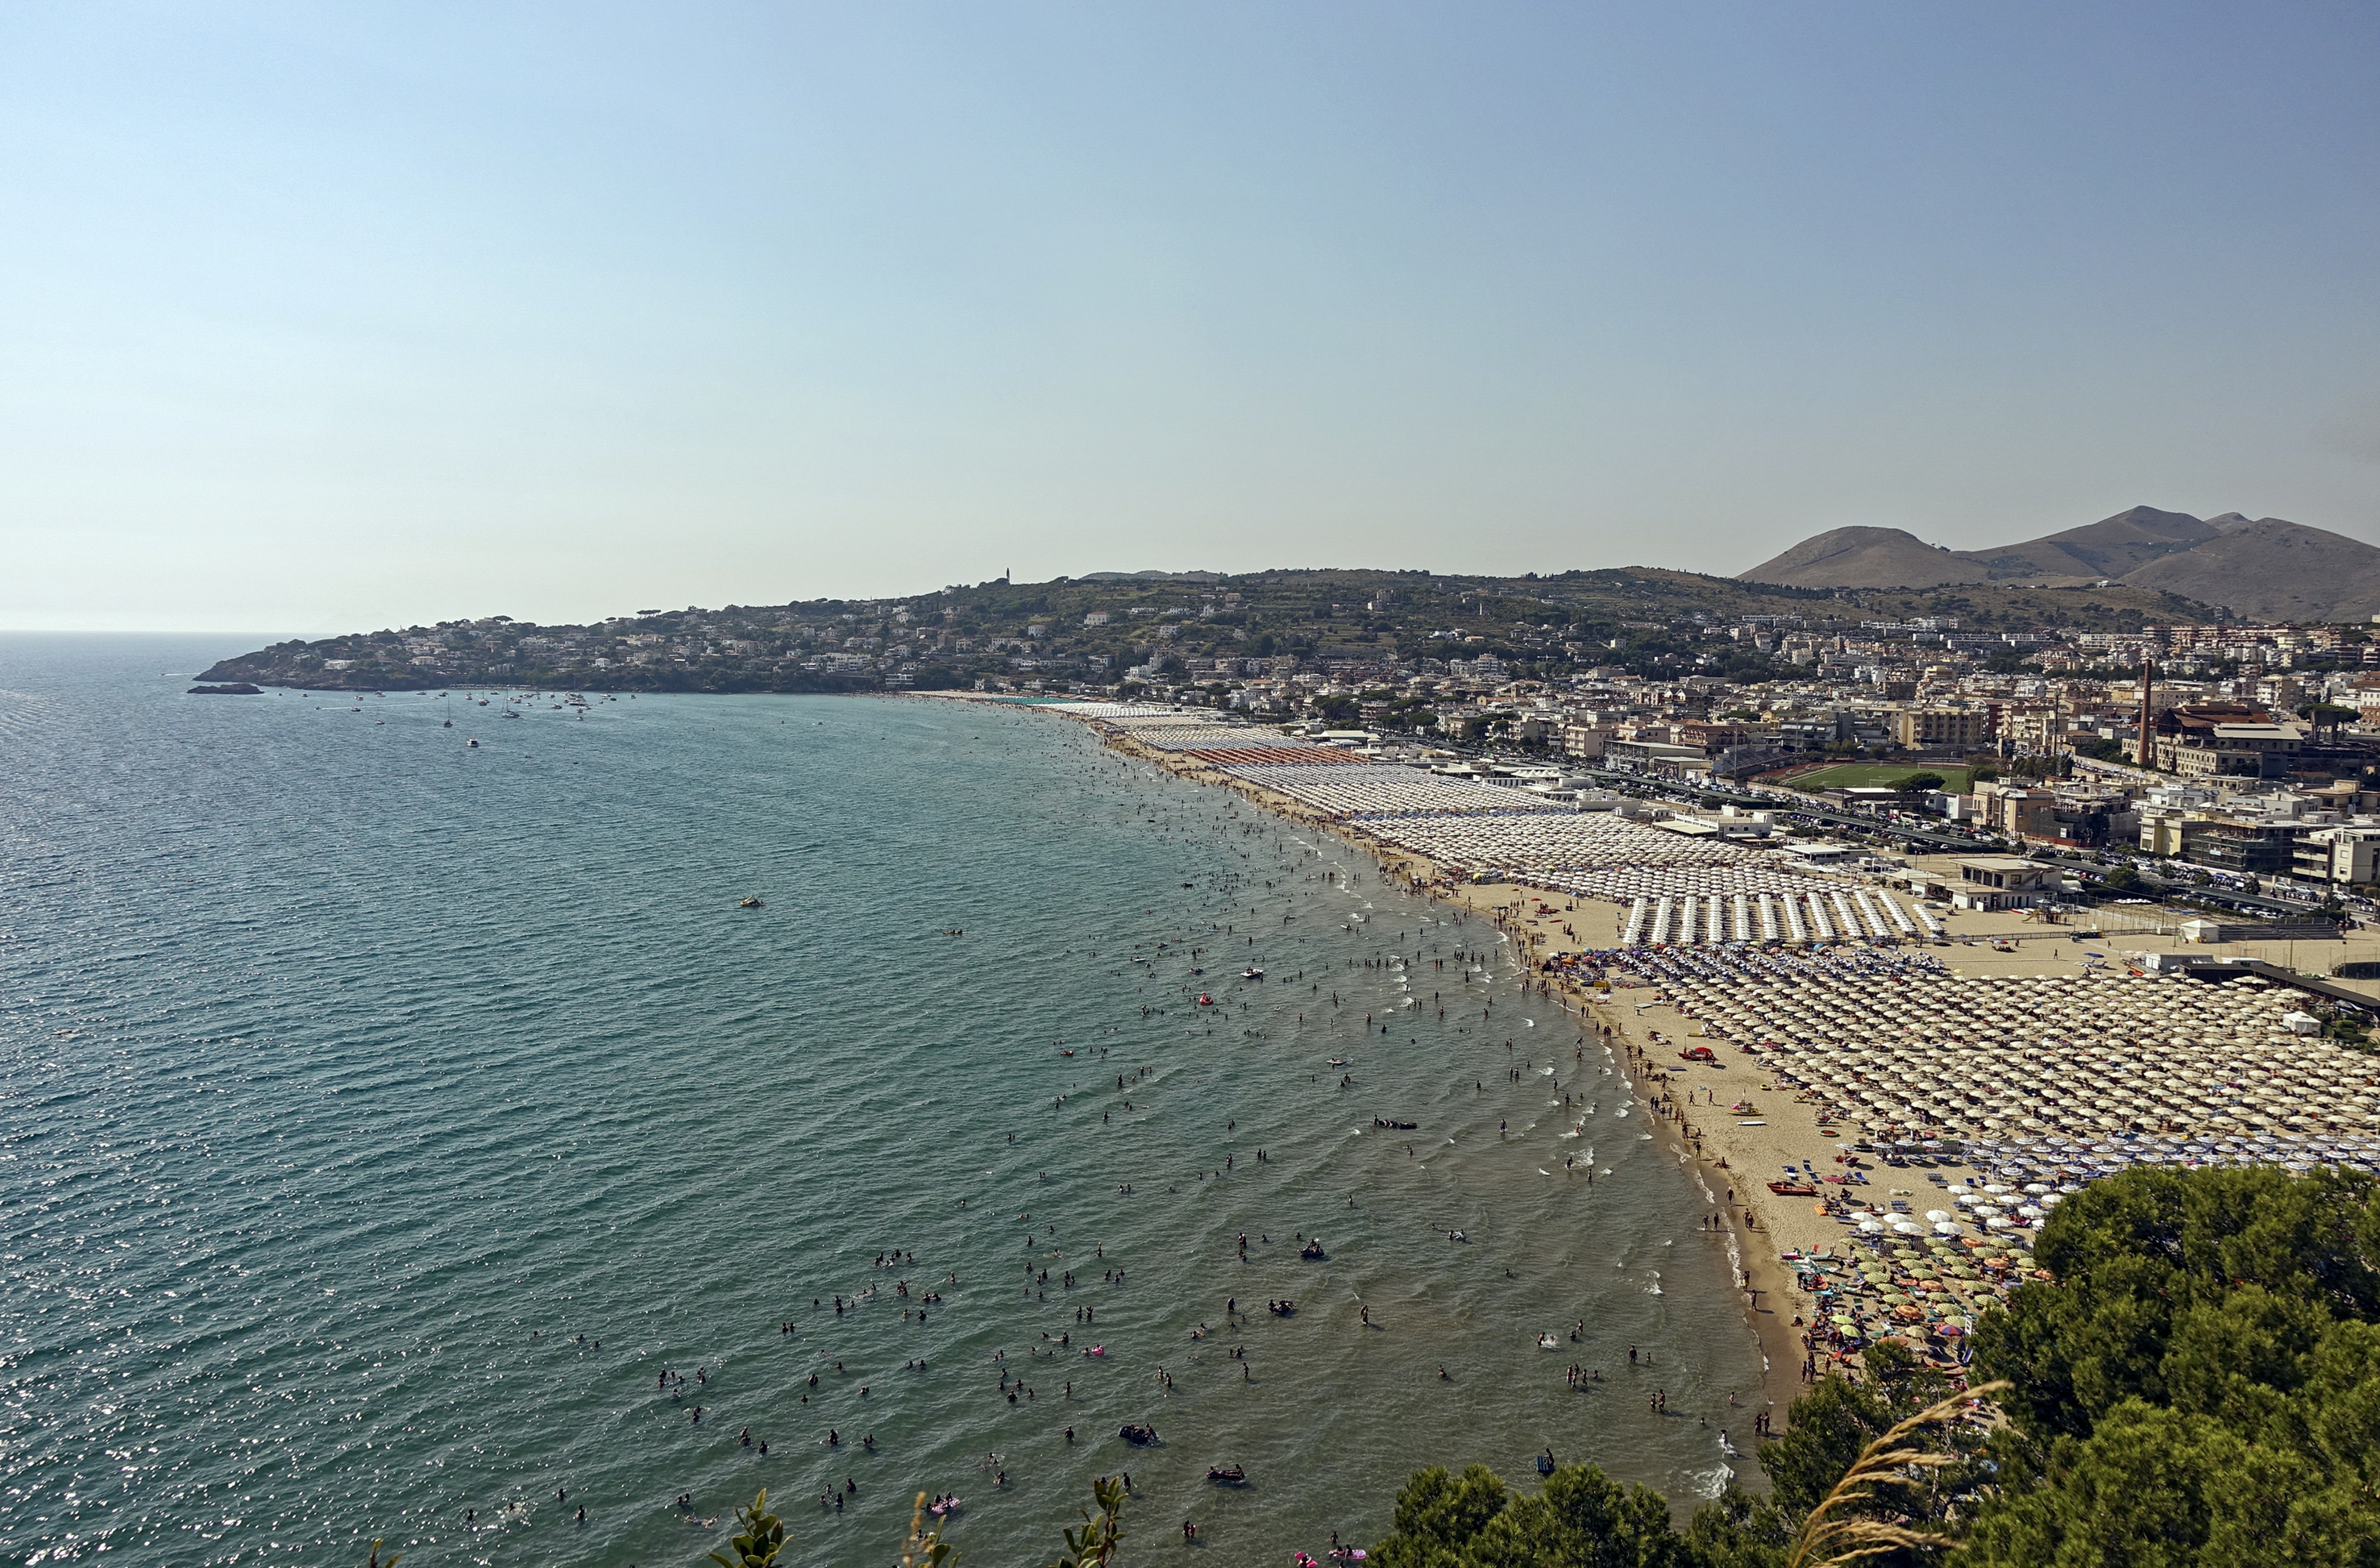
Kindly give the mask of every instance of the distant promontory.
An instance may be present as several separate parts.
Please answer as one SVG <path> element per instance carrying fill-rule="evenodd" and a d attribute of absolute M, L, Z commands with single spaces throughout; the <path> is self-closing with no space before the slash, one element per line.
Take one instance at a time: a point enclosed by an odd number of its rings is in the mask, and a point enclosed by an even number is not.
<path fill-rule="evenodd" d="M 1027 584 L 1001 579 L 900 597 L 638 612 L 581 625 L 539 626 L 501 615 L 281 643 L 217 662 L 200 679 L 317 689 L 384 690 L 501 686 L 520 689 L 685 692 L 817 692 L 971 687 L 984 682 L 1041 688 L 1232 684 L 1248 675 L 1392 672 L 1551 678 L 1598 667 L 1654 675 L 1713 674 L 1739 683 L 1769 675 L 1766 652 L 1742 640 L 1713 641 L 1704 632 L 1747 616 L 1790 616 L 1813 623 L 1932 614 L 1930 590 L 1845 591 L 1637 566 L 1500 577 L 1367 569 L 1289 570 L 1236 575 L 1107 573 Z M 2061 625 L 2112 632 L 2210 616 L 2205 605 L 2147 587 L 1961 586 L 1958 614 L 1971 629 Z"/>

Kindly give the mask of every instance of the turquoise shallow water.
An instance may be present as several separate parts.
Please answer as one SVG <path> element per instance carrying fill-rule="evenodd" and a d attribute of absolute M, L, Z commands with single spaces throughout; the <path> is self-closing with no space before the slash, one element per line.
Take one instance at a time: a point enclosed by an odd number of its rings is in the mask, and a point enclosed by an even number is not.
<path fill-rule="evenodd" d="M 417 1563 L 696 1563 L 739 1499 L 768 1485 L 808 1564 L 886 1562 L 919 1489 L 967 1499 L 952 1534 L 978 1562 L 1046 1562 L 1093 1476 L 1129 1469 L 1143 1551 L 1197 1519 L 1212 1562 L 1260 1562 L 1383 1531 L 1394 1489 L 1415 1465 L 1484 1460 L 1517 1477 L 1546 1445 L 1692 1501 L 1724 1479 L 1728 1394 L 1755 1400 L 1759 1363 L 1692 1180 L 1642 1141 L 1622 1093 L 1554 1005 L 1521 996 L 1500 956 L 1471 978 L 1456 953 L 1497 951 L 1492 932 L 1384 887 L 1348 849 L 1110 754 L 1055 716 L 917 700 L 650 697 L 507 719 L 453 697 L 186 699 L 186 678 L 230 646 L 168 639 L 0 638 L 0 1556 L 41 1563 L 122 1551 L 152 1563 L 342 1562 L 380 1534 Z M 1245 1489 L 1208 1486 L 1209 1464 L 1245 1465 Z M 1127 1449 L 1123 1422 L 1154 1423 L 1162 1445 Z M 1574 1138 L 1562 1091 L 1596 1108 Z M 1324 1237 L 1328 1261 L 1300 1261 L 1299 1234 Z M 1591 1146 L 1597 1183 L 1563 1169 Z M 1573 1362 L 1606 1380 L 1572 1392 Z"/>

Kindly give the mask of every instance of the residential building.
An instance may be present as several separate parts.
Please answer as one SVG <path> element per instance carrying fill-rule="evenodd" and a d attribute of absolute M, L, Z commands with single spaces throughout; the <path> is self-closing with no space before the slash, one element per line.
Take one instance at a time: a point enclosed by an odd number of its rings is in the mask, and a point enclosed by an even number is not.
<path fill-rule="evenodd" d="M 2373 881 L 2380 866 L 2380 826 L 2347 827 L 2313 828 L 2291 845 L 2293 873 L 2302 879 L 2338 883 L 2367 883 Z"/>
<path fill-rule="evenodd" d="M 2187 840 L 2187 856 L 2193 863 L 2255 876 L 2289 874 L 2295 869 L 2293 843 L 2313 830 L 2293 821 L 2247 821 L 2217 817 L 2204 823 Z"/>
<path fill-rule="evenodd" d="M 1905 748 L 1949 747 L 1970 749 L 1981 748 L 1989 739 L 1989 715 L 1985 711 L 1935 708 L 1913 708 L 1896 711 L 1891 716 L 1895 743 Z"/>
<path fill-rule="evenodd" d="M 1596 760 L 1604 757 L 1606 745 L 1617 733 L 1615 729 L 1592 723 L 1572 722 L 1561 725 L 1560 737 L 1564 753 L 1572 758 L 1583 760 Z"/>

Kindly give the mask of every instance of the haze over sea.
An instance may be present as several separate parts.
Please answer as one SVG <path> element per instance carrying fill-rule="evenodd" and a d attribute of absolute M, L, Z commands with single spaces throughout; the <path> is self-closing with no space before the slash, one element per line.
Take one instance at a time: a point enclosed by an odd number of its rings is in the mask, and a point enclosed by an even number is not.
<path fill-rule="evenodd" d="M 914 699 L 638 697 L 573 710 L 427 696 L 186 698 L 188 679 L 238 639 L 0 638 L 0 1249 L 6 1266 L 0 1557 L 34 1564 L 114 1552 L 145 1563 L 345 1562 L 377 1534 L 416 1563 L 694 1563 L 765 1484 L 808 1564 L 889 1562 L 918 1490 L 964 1497 L 952 1537 L 982 1564 L 1048 1561 L 1094 1476 L 1130 1471 L 1135 1557 L 1196 1518 L 1213 1562 L 1251 1563 L 1378 1538 L 1412 1468 L 1482 1460 L 1518 1478 L 1545 1446 L 1694 1501 L 1727 1476 L 1718 1428 L 1747 1438 L 1761 1369 L 1697 1181 L 1646 1140 L 1619 1079 L 1553 1003 L 1524 997 L 1493 930 L 1387 886 L 1352 849 L 1103 750 L 1082 727 L 1046 713 Z M 1123 1423 L 1153 1423 L 1162 1444 L 1128 1449 Z M 1208 1466 L 1238 1464 L 1246 1488 L 1210 1486 Z M 1593 1107 L 1572 1137 L 1562 1091 Z"/>

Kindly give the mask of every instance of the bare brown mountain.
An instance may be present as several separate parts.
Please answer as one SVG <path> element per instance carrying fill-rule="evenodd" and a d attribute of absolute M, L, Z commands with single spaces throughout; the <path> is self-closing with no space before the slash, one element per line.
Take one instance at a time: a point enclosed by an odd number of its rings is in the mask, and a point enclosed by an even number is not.
<path fill-rule="evenodd" d="M 2162 558 L 2124 576 L 2125 583 L 2165 590 L 2228 608 L 2239 616 L 2258 622 L 2363 620 L 2380 610 L 2380 549 L 2326 530 L 2270 517 L 2238 525 L 2207 542 Z"/>
<path fill-rule="evenodd" d="M 1973 558 L 1928 544 L 1902 529 L 1874 527 L 1842 527 L 1812 536 L 1768 562 L 1739 575 L 1740 579 L 1809 588 L 1919 588 L 1988 580 L 1990 573 Z"/>
<path fill-rule="evenodd" d="M 2217 539 L 2223 530 L 2209 523 L 2185 514 L 2162 511 L 2143 505 L 2094 523 L 2023 543 L 1967 553 L 1988 565 L 1994 578 L 2054 577 L 2119 577 L 2160 557 Z"/>
<path fill-rule="evenodd" d="M 2242 618 L 2271 621 L 2362 620 L 2380 608 L 2380 550 L 2343 536 L 2276 518 L 2252 520 L 2233 511 L 2208 519 L 2139 505 L 2111 517 L 2035 540 L 1985 550 L 1954 552 L 1926 543 L 1902 529 L 1865 527 L 1835 529 L 1812 537 L 1742 576 L 1742 579 L 1804 588 L 1912 589 L 1987 581 L 2056 586 L 2111 580 L 2227 607 Z"/>

